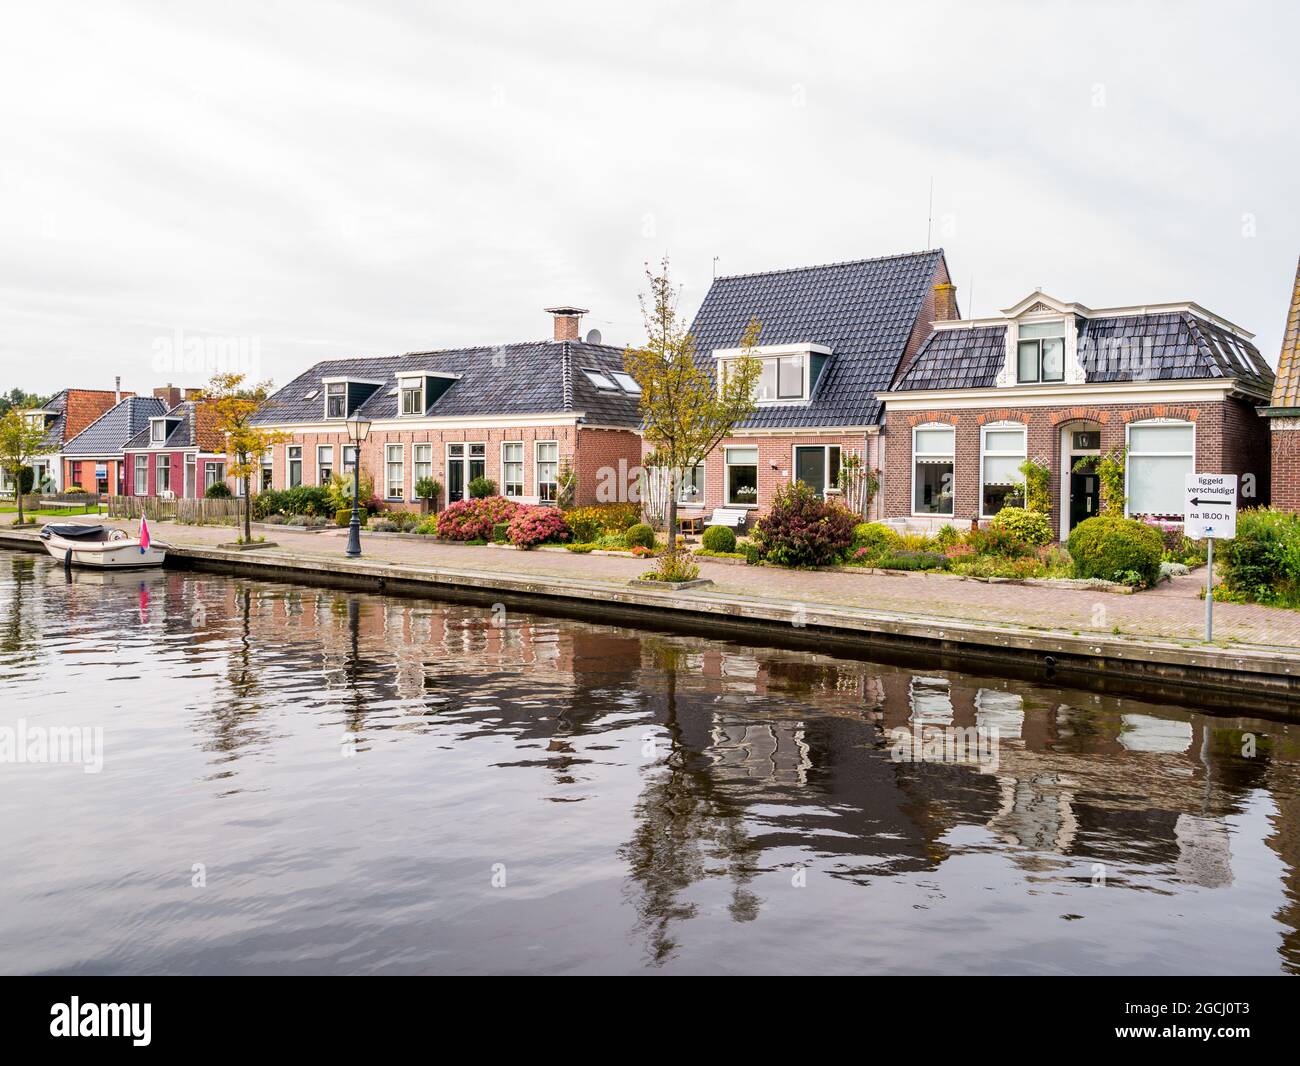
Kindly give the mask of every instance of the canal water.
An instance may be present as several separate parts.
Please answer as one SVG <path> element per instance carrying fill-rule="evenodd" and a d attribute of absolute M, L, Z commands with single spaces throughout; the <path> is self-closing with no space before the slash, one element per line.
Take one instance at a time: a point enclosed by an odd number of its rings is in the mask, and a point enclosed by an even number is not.
<path fill-rule="evenodd" d="M 600 972 L 1295 973 L 1300 966 L 1300 727 L 986 676 L 926 670 L 476 607 L 182 573 L 73 577 L 45 557 L 0 551 L 0 971 L 79 973 L 577 973 Z"/>

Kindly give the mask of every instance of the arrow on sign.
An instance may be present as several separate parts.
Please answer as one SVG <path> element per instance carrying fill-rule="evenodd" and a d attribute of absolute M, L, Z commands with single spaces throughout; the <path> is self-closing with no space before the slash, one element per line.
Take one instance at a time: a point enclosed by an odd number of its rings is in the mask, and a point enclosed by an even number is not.
<path fill-rule="evenodd" d="M 1197 498 L 1193 498 L 1191 502 L 1194 506 L 1199 506 L 1203 504 L 1213 504 L 1222 503 L 1232 498 L 1229 495 L 1221 498 L 1204 500 Z"/>

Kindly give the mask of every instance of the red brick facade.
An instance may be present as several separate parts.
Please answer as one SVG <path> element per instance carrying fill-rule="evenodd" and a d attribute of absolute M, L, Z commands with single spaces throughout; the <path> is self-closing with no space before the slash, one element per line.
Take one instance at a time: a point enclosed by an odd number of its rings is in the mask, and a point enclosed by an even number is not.
<path fill-rule="evenodd" d="M 879 466 L 878 436 L 859 431 L 835 433 L 808 433 L 777 435 L 746 435 L 726 439 L 709 456 L 705 463 L 703 498 L 689 505 L 691 510 L 702 509 L 710 512 L 719 507 L 736 507 L 739 503 L 727 499 L 727 473 L 726 452 L 727 448 L 758 448 L 757 474 L 758 492 L 756 503 L 748 506 L 756 516 L 766 512 L 776 491 L 793 480 L 794 447 L 799 446 L 839 446 L 842 456 L 853 454 L 861 456 L 865 467 L 871 469 Z M 652 449 L 646 444 L 645 453 Z"/>
<path fill-rule="evenodd" d="M 448 472 L 448 444 L 485 444 L 485 476 L 497 484 L 498 492 L 505 493 L 502 444 L 523 443 L 523 498 L 538 497 L 538 442 L 556 442 L 559 467 L 571 466 L 576 471 L 575 506 L 584 506 L 603 501 L 603 486 L 615 484 L 624 469 L 634 482 L 641 449 L 639 435 L 629 430 L 601 429 L 561 424 L 512 428 L 427 430 L 373 428 L 361 449 L 361 469 L 372 478 L 376 498 L 390 508 L 411 509 L 416 478 L 414 445 L 431 445 L 431 469 L 429 476 L 443 485 L 442 503 L 447 503 Z M 333 471 L 342 472 L 342 447 L 351 445 L 342 426 L 336 431 L 296 433 L 273 449 L 273 488 L 288 488 L 288 448 L 302 447 L 302 484 L 320 484 L 319 446 L 333 445 Z M 390 445 L 402 447 L 402 498 L 387 496 L 387 450 Z"/>
<path fill-rule="evenodd" d="M 963 525 L 980 514 L 980 485 L 981 427 L 996 421 L 1025 424 L 1028 457 L 1044 463 L 1052 470 L 1051 488 L 1053 529 L 1059 529 L 1061 513 L 1061 429 L 1072 423 L 1093 423 L 1100 428 L 1102 453 L 1125 446 L 1127 424 L 1150 419 L 1177 419 L 1196 424 L 1194 462 L 1196 471 L 1237 474 L 1242 479 L 1243 495 L 1253 480 L 1255 499 L 1243 498 L 1243 505 L 1262 504 L 1269 500 L 1269 460 L 1267 428 L 1250 402 L 1232 399 L 1206 402 L 970 409 L 887 410 L 885 437 L 886 468 L 882 488 L 885 517 L 898 518 L 912 516 L 912 430 L 932 422 L 955 426 L 953 523 Z"/>

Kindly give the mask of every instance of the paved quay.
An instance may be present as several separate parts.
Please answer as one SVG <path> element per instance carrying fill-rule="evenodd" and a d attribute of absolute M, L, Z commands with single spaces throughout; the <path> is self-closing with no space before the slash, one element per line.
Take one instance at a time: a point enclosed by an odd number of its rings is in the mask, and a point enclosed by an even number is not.
<path fill-rule="evenodd" d="M 1047 663 L 1047 667 L 1146 678 L 1171 685 L 1215 684 L 1227 691 L 1240 684 L 1288 701 L 1300 698 L 1300 613 L 1255 605 L 1215 604 L 1215 644 L 1204 645 L 1203 569 L 1136 595 L 960 579 L 949 575 L 847 573 L 751 567 L 701 559 L 701 575 L 714 585 L 682 592 L 632 589 L 626 583 L 649 568 L 646 561 L 626 557 L 446 544 L 424 538 L 364 535 L 361 561 L 344 558 L 345 530 L 308 533 L 266 525 L 255 530 L 278 546 L 240 553 L 218 548 L 233 537 L 230 527 L 157 524 L 153 536 L 192 564 L 292 580 L 295 571 L 315 581 L 341 580 L 413 591 L 420 585 L 517 594 L 540 610 L 547 600 L 583 601 L 705 619 L 713 626 L 774 624 L 800 640 L 877 638 L 964 655 L 986 652 Z M 114 523 L 134 531 L 134 523 Z"/>

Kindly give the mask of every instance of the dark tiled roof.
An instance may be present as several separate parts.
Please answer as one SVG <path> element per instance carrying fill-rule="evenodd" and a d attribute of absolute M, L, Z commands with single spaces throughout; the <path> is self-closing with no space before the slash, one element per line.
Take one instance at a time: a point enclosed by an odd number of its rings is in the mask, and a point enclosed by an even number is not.
<path fill-rule="evenodd" d="M 1154 380 L 1233 378 L 1269 391 L 1273 374 L 1253 345 L 1210 321 L 1186 311 L 1078 319 L 1078 356 L 1089 384 Z M 1005 326 L 934 330 L 900 377 L 893 391 L 993 387 L 1005 359 Z"/>
<path fill-rule="evenodd" d="M 816 343 L 832 350 L 808 404 L 763 406 L 746 424 L 750 428 L 869 425 L 879 421 L 880 405 L 873 394 L 889 387 L 944 255 L 941 250 L 767 273 L 716 278 L 692 324 L 700 365 L 713 370 L 713 350 L 737 347 L 750 320 L 757 317 L 762 326 L 760 345 Z"/>
<path fill-rule="evenodd" d="M 66 455 L 104 455 L 119 453 L 131 439 L 143 430 L 147 434 L 149 417 L 164 414 L 165 406 L 161 400 L 151 397 L 131 396 L 121 401 L 66 444 L 63 450 Z"/>
<path fill-rule="evenodd" d="M 387 357 L 339 359 L 320 362 L 273 394 L 254 418 L 260 425 L 323 421 L 325 377 L 384 382 L 357 410 L 371 420 L 397 418 L 397 373 L 425 370 L 459 377 L 427 407 L 425 415 L 430 418 L 584 412 L 586 423 L 635 427 L 639 422 L 637 396 L 625 392 L 599 389 L 581 371 L 585 366 L 604 371 L 622 371 L 622 349 L 582 342 L 535 341 L 497 346 L 424 352 Z"/>
<path fill-rule="evenodd" d="M 160 411 L 154 417 L 164 415 L 179 420 L 162 444 L 155 446 L 164 449 L 179 449 L 195 447 L 195 401 L 184 401 L 165 412 Z M 144 427 L 124 445 L 124 450 L 134 450 L 151 448 L 150 425 L 146 422 Z"/>
<path fill-rule="evenodd" d="M 45 448 L 50 452 L 56 452 L 61 449 L 63 441 L 67 418 L 68 390 L 64 389 L 54 396 L 45 404 L 41 406 L 44 411 L 57 412 L 57 416 L 48 423 L 43 443 Z"/>
<path fill-rule="evenodd" d="M 940 330 L 932 333 L 894 387 L 896 391 L 967 388 L 983 388 L 993 386 L 1005 360 L 1006 326 L 991 326 Z"/>
<path fill-rule="evenodd" d="M 1089 383 L 1153 380 L 1236 378 L 1270 390 L 1274 374 L 1253 345 L 1212 322 L 1185 311 L 1088 319 L 1080 323 L 1078 344 L 1079 358 Z"/>

